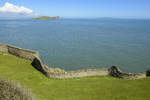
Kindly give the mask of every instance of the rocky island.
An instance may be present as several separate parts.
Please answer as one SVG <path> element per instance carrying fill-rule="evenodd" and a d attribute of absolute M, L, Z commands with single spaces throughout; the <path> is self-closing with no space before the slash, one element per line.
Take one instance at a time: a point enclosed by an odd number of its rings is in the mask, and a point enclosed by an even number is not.
<path fill-rule="evenodd" d="M 58 16 L 51 17 L 47 16 L 39 16 L 41 17 L 33 18 L 31 19 L 36 20 L 59 20 L 61 18 Z"/>

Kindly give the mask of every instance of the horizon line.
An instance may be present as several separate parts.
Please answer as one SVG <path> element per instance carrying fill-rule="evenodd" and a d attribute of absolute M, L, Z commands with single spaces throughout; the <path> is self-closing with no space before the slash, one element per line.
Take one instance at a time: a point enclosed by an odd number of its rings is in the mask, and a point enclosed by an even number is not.
<path fill-rule="evenodd" d="M 69 17 L 61 16 L 63 17 L 59 16 L 60 18 L 69 19 L 103 19 L 101 18 L 110 19 L 150 19 L 150 18 L 144 18 L 130 17 Z M 8 18 L 13 19 L 24 19 L 35 18 L 35 16 L 31 17 L 32 16 L 28 17 L 0 17 L 1 20 L 1 18 L 4 19 L 10 19 Z M 52 17 L 56 17 L 54 16 L 49 16 Z M 44 14 L 44 16 L 45 16 L 45 15 Z M 37 17 L 37 16 L 36 15 L 36 17 Z"/>

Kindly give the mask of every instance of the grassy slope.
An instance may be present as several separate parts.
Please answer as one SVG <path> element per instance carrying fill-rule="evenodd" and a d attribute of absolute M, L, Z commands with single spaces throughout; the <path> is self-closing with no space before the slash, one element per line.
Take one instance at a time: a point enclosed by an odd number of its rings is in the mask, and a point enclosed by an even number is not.
<path fill-rule="evenodd" d="M 61 80 L 57 79 L 49 79 L 33 68 L 30 64 L 32 62 L 25 60 L 21 59 L 17 57 L 4 53 L 0 53 L 0 76 L 6 79 L 9 79 L 14 80 L 18 82 L 31 90 L 39 100 L 149 100 L 150 98 L 150 78 L 141 79 L 137 80 L 130 80 L 120 79 L 109 77 L 88 77 L 84 78 L 64 79 Z"/>

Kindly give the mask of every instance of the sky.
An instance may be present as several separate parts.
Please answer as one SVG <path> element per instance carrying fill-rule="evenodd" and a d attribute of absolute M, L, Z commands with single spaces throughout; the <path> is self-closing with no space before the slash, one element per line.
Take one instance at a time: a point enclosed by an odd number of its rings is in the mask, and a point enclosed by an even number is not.
<path fill-rule="evenodd" d="M 123 18 L 150 18 L 150 0 L 0 0 L 0 17 L 20 16 L 35 16 L 39 15 L 52 16 L 56 16 L 72 18 L 95 18 L 104 17 Z"/>

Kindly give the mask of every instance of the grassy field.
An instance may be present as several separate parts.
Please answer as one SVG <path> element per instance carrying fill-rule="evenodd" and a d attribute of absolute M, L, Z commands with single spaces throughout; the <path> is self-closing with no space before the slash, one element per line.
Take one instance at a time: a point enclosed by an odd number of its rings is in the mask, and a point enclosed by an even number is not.
<path fill-rule="evenodd" d="M 31 90 L 38 100 L 150 100 L 150 78 L 147 78 L 135 80 L 119 79 L 111 77 L 87 77 L 83 78 L 65 79 L 50 79 L 46 77 L 31 66 L 31 61 L 26 60 L 4 53 L 0 53 L 0 77 L 11 80 L 14 80 L 18 83 Z"/>

